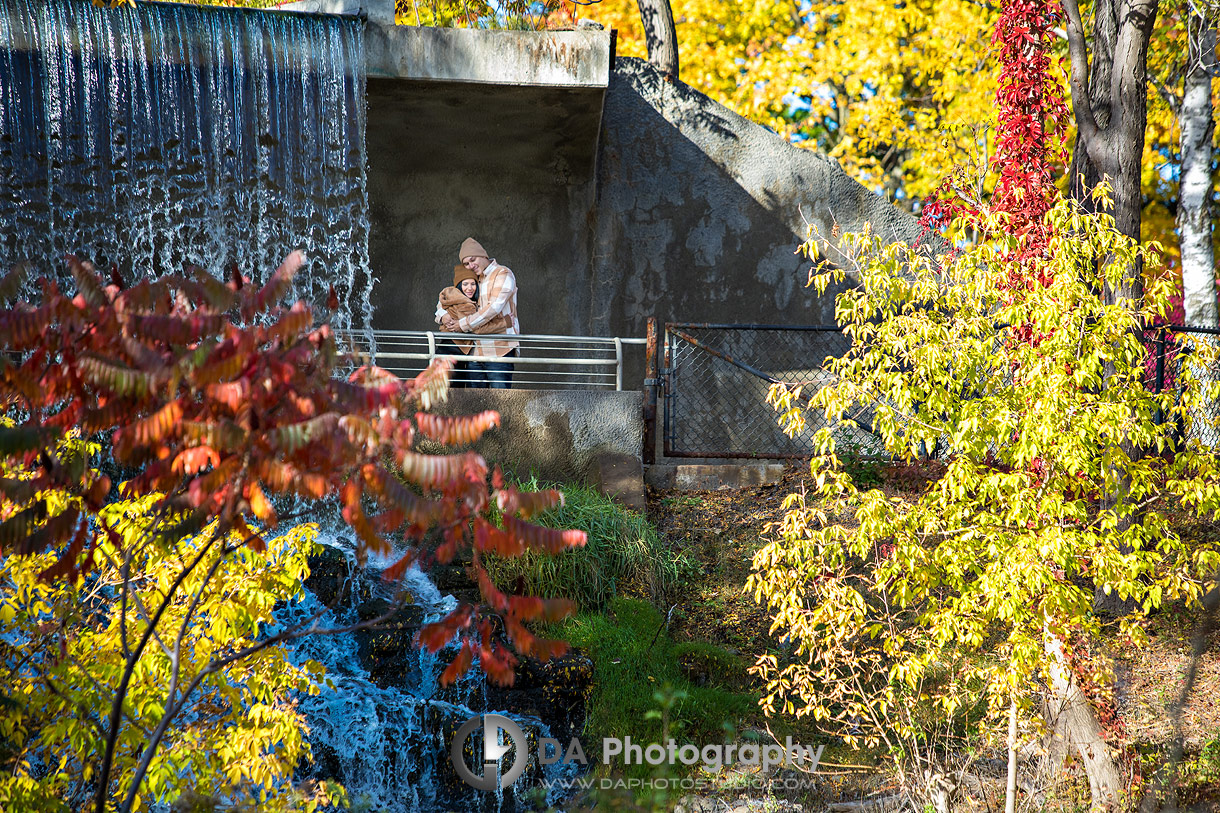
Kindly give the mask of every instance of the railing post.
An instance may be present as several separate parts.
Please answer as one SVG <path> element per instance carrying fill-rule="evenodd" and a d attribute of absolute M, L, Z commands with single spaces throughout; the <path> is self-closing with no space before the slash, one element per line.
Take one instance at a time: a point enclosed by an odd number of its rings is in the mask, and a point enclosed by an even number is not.
<path fill-rule="evenodd" d="M 655 317 L 649 317 L 647 321 L 645 371 L 643 385 L 643 409 L 644 431 L 642 457 L 643 464 L 655 464 L 657 395 L 658 383 L 657 321 Z"/>
<path fill-rule="evenodd" d="M 622 391 L 622 368 L 623 364 L 622 343 L 621 338 L 617 336 L 613 338 L 615 349 L 616 364 L 615 369 L 615 391 Z"/>
<path fill-rule="evenodd" d="M 434 333 L 431 331 L 427 331 L 428 347 L 429 357 L 428 362 L 430 366 L 435 361 L 436 349 L 436 342 Z"/>

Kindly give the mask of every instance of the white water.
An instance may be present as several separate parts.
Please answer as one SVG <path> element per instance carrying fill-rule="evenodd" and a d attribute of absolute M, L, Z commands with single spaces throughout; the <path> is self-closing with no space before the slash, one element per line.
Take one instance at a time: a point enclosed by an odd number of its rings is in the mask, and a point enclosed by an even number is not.
<path fill-rule="evenodd" d="M 449 740 L 456 728 L 470 718 L 494 710 L 485 707 L 482 677 L 477 665 L 456 686 L 441 690 L 438 677 L 454 651 L 442 651 L 439 658 L 422 651 L 410 652 L 410 664 L 400 685 L 378 686 L 362 663 L 354 634 L 305 638 L 293 646 L 291 659 L 298 663 L 308 658 L 324 665 L 334 688 L 300 700 L 309 720 L 311 742 L 320 774 L 337 765 L 338 776 L 352 799 L 371 810 L 398 813 L 438 810 L 519 810 L 527 788 L 512 788 L 508 793 L 492 794 L 473 791 L 460 784 L 448 766 Z M 356 622 L 359 586 L 371 587 L 371 596 L 392 599 L 394 590 L 405 590 L 423 611 L 425 621 L 437 620 L 457 604 L 452 596 L 443 596 L 421 571 L 412 568 L 398 585 L 389 585 L 379 579 L 379 567 L 389 562 L 371 562 L 366 572 L 355 569 L 352 545 L 339 527 L 333 526 L 319 534 L 320 543 L 342 552 L 348 558 L 353 597 L 322 616 L 321 626 L 339 628 Z M 283 623 L 302 622 L 323 608 L 316 595 L 308 593 L 283 616 Z M 528 715 L 508 714 L 526 729 L 546 738 L 551 733 L 544 723 Z M 544 777 L 551 781 L 574 773 L 574 766 L 546 766 Z"/>

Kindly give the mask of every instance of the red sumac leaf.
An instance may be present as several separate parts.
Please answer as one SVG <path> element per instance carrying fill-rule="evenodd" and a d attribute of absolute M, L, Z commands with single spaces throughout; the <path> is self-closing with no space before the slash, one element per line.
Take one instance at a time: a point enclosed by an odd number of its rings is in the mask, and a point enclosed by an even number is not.
<path fill-rule="evenodd" d="M 271 305 L 283 298 L 291 288 L 291 282 L 296 273 L 305 261 L 305 255 L 299 249 L 290 253 L 255 296 L 253 301 L 248 303 L 243 309 L 243 318 L 250 319 L 257 313 L 264 311 Z"/>
<path fill-rule="evenodd" d="M 78 366 L 83 378 L 97 388 L 120 396 L 139 397 L 147 395 L 153 388 L 153 380 L 150 374 L 93 356 L 86 356 L 79 359 Z"/>
<path fill-rule="evenodd" d="M 248 526 L 242 518 L 236 517 L 233 521 L 233 528 L 243 537 L 243 543 L 255 551 L 261 553 L 266 552 L 266 544 L 262 537 Z"/>
<path fill-rule="evenodd" d="M 473 648 L 468 644 L 464 644 L 455 659 L 448 665 L 439 678 L 439 683 L 443 688 L 451 685 L 469 670 L 473 660 Z"/>
<path fill-rule="evenodd" d="M 212 447 L 205 445 L 182 449 L 175 458 L 171 467 L 176 474 L 193 475 L 208 467 L 219 463 L 220 457 Z"/>
<path fill-rule="evenodd" d="M 116 455 L 122 458 L 130 458 L 137 449 L 145 449 L 177 433 L 183 414 L 181 404 L 175 400 L 165 405 L 156 412 L 130 425 L 116 430 L 113 436 Z"/>
<path fill-rule="evenodd" d="M 155 315 L 131 314 L 126 317 L 125 322 L 134 335 L 147 339 L 179 345 L 194 344 L 204 337 L 221 332 L 226 324 L 225 318 L 221 314 L 192 312 L 184 315 Z"/>
<path fill-rule="evenodd" d="M 109 303 L 109 299 L 105 294 L 102 283 L 91 263 L 83 262 L 73 255 L 69 254 L 67 258 L 68 267 L 77 285 L 78 291 L 87 304 L 95 308 L 106 307 Z"/>
<path fill-rule="evenodd" d="M 524 540 L 496 527 L 481 517 L 475 519 L 474 545 L 478 550 L 493 553 L 499 556 L 509 558 L 520 556 L 526 550 L 526 544 Z"/>
<path fill-rule="evenodd" d="M 257 482 L 251 482 L 248 487 L 248 493 L 247 498 L 251 506 L 251 510 L 259 520 L 263 522 L 269 527 L 275 527 L 278 522 L 277 514 Z"/>
<path fill-rule="evenodd" d="M 524 519 L 529 519 L 554 507 L 564 505 L 564 497 L 562 493 L 553 489 L 535 492 L 522 492 L 510 486 L 496 492 L 497 505 L 502 513 L 517 515 Z"/>
<path fill-rule="evenodd" d="M 416 550 L 409 550 L 406 554 L 388 567 L 383 570 L 382 575 L 383 580 L 388 581 L 396 581 L 401 578 L 411 566 L 417 561 L 418 553 Z"/>
<path fill-rule="evenodd" d="M 469 445 L 477 441 L 487 429 L 500 425 L 500 415 L 497 411 L 488 410 L 471 416 L 441 416 L 423 412 L 416 413 L 416 422 L 422 434 L 432 440 L 451 446 L 460 446 Z"/>
<path fill-rule="evenodd" d="M 298 302 L 275 323 L 268 330 L 268 337 L 274 341 L 278 341 L 283 345 L 287 345 L 309 330 L 313 323 L 313 317 L 311 312 L 302 302 Z"/>
<path fill-rule="evenodd" d="M 426 455 L 413 452 L 405 452 L 402 457 L 401 466 L 403 475 L 410 481 L 426 491 L 439 491 L 445 486 L 460 481 L 475 482 L 482 481 L 486 474 L 487 468 L 484 459 L 478 454 L 471 452 L 454 455 Z"/>
<path fill-rule="evenodd" d="M 578 530 L 558 530 L 535 525 L 518 519 L 510 515 L 503 516 L 504 531 L 514 538 L 524 541 L 530 549 L 552 554 L 556 554 L 570 547 L 584 546 L 587 541 L 586 532 Z"/>

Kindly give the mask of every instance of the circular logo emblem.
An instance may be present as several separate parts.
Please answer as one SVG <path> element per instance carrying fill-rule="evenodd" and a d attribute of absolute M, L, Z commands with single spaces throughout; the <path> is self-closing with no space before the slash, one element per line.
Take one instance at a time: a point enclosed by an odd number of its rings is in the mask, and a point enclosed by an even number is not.
<path fill-rule="evenodd" d="M 471 718 L 458 730 L 450 745 L 450 757 L 452 765 L 460 778 L 471 787 L 484 791 L 497 790 L 497 775 L 499 789 L 509 787 L 523 774 L 526 766 L 526 737 L 520 726 L 509 718 L 498 714 L 488 714 Z M 463 750 L 467 738 L 478 729 L 484 730 L 482 776 L 477 776 L 466 762 Z M 506 770 L 499 770 L 501 761 L 513 746 L 516 750 L 514 761 Z M 501 742 L 500 731 L 505 733 L 508 742 Z"/>

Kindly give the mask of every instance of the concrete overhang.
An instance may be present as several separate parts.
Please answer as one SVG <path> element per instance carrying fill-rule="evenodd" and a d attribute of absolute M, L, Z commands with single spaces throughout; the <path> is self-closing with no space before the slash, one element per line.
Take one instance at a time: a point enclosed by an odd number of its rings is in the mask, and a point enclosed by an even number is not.
<path fill-rule="evenodd" d="M 612 33 L 598 28 L 546 31 L 492 30 L 395 25 L 393 0 L 303 0 L 278 7 L 283 11 L 358 16 L 368 19 L 366 34 L 366 72 L 369 77 L 482 84 L 606 89 L 611 66 Z"/>
<path fill-rule="evenodd" d="M 394 0 L 306 0 L 280 7 L 285 10 L 366 17 L 365 49 L 368 98 L 370 165 L 379 161 L 376 149 L 393 144 L 397 152 L 413 153 L 419 170 L 438 165 L 476 165 L 516 172 L 526 169 L 565 176 L 576 182 L 590 181 L 595 167 L 603 104 L 612 66 L 613 32 L 596 28 L 559 31 L 488 30 L 394 25 Z"/>

